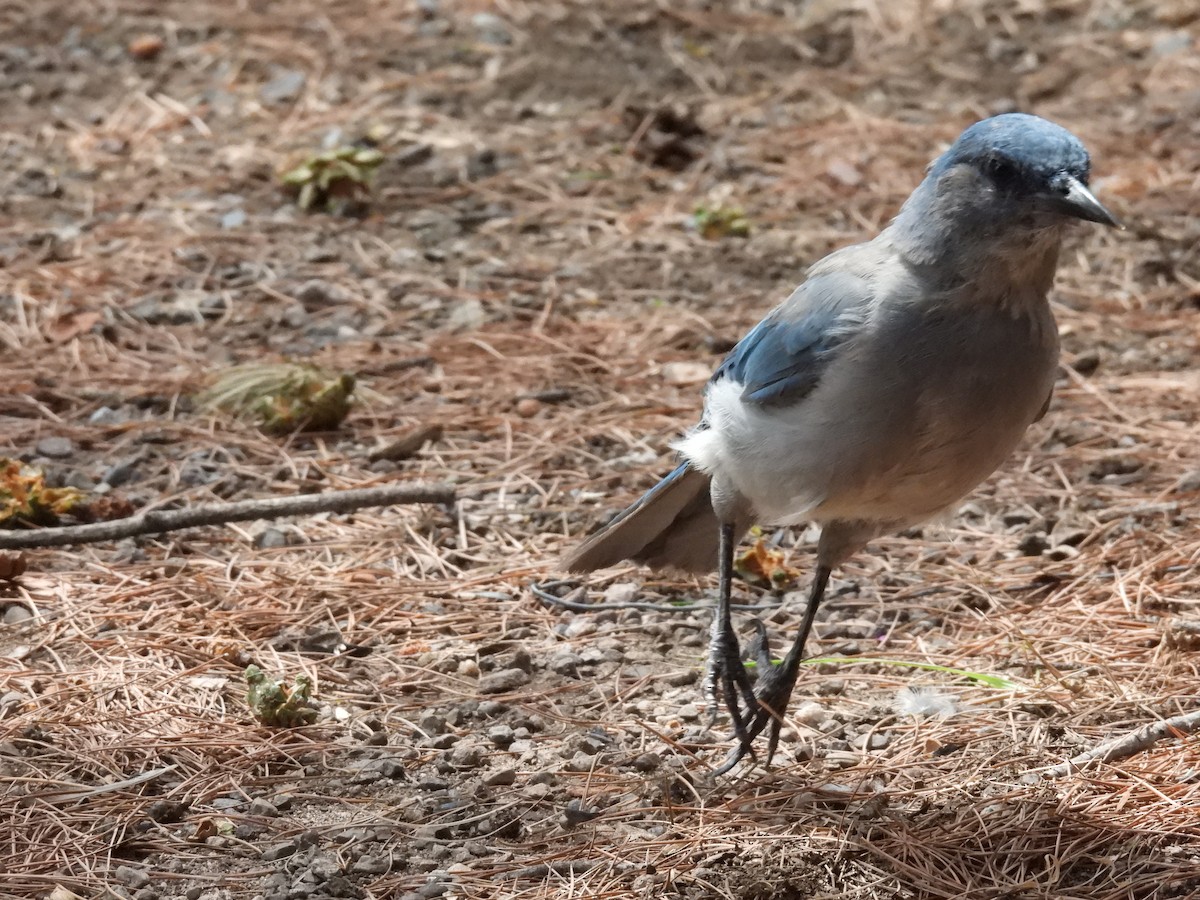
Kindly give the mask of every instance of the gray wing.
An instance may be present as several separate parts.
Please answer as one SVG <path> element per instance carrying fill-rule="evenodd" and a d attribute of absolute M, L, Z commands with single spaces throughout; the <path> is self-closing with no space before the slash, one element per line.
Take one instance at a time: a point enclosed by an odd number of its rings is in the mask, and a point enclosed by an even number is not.
<path fill-rule="evenodd" d="M 742 401 L 762 406 L 787 405 L 803 400 L 817 385 L 827 365 L 839 346 L 863 324 L 873 293 L 867 279 L 842 271 L 833 271 L 811 277 L 794 291 L 792 295 L 758 324 L 738 343 L 712 377 L 711 382 L 732 379 L 743 386 Z"/>

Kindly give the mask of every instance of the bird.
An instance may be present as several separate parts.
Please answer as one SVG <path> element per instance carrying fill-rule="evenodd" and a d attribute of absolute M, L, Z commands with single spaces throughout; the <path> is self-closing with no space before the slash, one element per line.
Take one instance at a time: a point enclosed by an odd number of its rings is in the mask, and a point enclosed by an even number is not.
<path fill-rule="evenodd" d="M 588 572 L 629 560 L 657 569 L 718 574 L 719 587 L 703 687 L 715 717 L 722 694 L 737 743 L 716 773 L 726 773 L 753 750 L 755 739 L 767 728 L 766 764 L 777 750 L 780 726 L 795 687 L 808 637 L 833 571 L 873 540 L 945 515 L 1013 453 L 1029 426 L 1047 414 L 1060 358 L 1057 326 L 1048 301 L 1064 236 L 1077 220 L 1120 228 L 1120 223 L 1089 189 L 1091 159 L 1083 143 L 1067 129 L 1033 114 L 1008 112 L 973 123 L 927 167 L 925 176 L 889 224 L 870 241 L 837 249 L 810 267 L 803 282 L 736 344 L 706 383 L 701 421 L 672 445 L 681 460 L 668 475 L 600 530 L 585 539 L 562 562 L 567 572 Z M 805 523 L 820 526 L 814 572 L 801 625 L 783 661 L 773 663 L 766 628 L 755 620 L 756 679 L 751 682 L 732 620 L 731 589 L 735 545 L 753 524 L 783 526 Z"/>

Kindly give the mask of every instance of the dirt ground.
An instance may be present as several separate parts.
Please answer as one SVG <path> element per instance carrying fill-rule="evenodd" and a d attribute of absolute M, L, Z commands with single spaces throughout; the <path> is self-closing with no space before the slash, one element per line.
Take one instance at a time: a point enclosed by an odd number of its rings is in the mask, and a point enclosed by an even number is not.
<path fill-rule="evenodd" d="M 1180 734 L 1136 755 L 1049 780 L 1036 774 L 1120 732 L 1195 708 L 1200 672 L 1200 375 L 1200 7 L 1182 0 L 988 0 L 876 3 L 386 0 L 33 1 L 0 4 L 0 372 L 0 453 L 40 466 L 50 479 L 144 510 L 401 482 L 453 483 L 461 502 L 255 522 L 27 553 L 28 570 L 0 596 L 0 897 L 287 898 L 1175 898 L 1200 896 L 1200 739 Z M 711 776 L 730 746 L 723 720 L 710 732 L 698 681 L 714 589 L 711 579 L 669 581 L 632 566 L 563 584 L 554 562 L 568 546 L 667 471 L 670 440 L 696 420 L 703 380 L 732 343 L 832 248 L 872 236 L 895 212 L 928 161 L 974 118 L 1016 108 L 1065 123 L 1091 147 L 1097 193 L 1128 225 L 1124 233 L 1082 227 L 1072 235 L 1053 300 L 1064 338 L 1063 371 L 1049 415 L 949 524 L 879 541 L 838 573 L 810 649 L 840 658 L 805 671 L 775 764 Z M 354 373 L 369 391 L 338 431 L 279 438 L 198 406 L 194 395 L 227 364 L 287 359 Z M 280 167 L 317 150 L 370 138 L 385 155 L 370 203 L 348 215 L 302 212 L 278 185 Z M 249 713 L 242 672 L 250 662 L 283 679 L 310 675 L 321 714 L 312 726 L 266 727 Z M 804 578 L 783 597 L 740 583 L 736 594 L 783 640 L 803 611 Z M 373 453 L 422 425 L 442 434 L 401 462 Z M 748 235 L 696 228 L 696 209 L 743 212 Z M 812 534 L 771 534 L 807 572 Z"/>

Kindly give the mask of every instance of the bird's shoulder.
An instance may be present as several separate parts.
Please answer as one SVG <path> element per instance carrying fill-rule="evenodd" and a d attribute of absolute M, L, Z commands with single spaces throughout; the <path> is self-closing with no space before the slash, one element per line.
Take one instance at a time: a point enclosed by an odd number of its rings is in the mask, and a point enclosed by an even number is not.
<path fill-rule="evenodd" d="M 764 406 L 799 402 L 816 387 L 826 366 L 846 340 L 863 328 L 881 288 L 886 288 L 887 262 L 895 257 L 888 247 L 872 242 L 838 250 L 811 267 L 807 279 L 761 321 L 735 347 L 712 377 L 713 384 L 727 379 L 742 385 L 742 401 Z"/>

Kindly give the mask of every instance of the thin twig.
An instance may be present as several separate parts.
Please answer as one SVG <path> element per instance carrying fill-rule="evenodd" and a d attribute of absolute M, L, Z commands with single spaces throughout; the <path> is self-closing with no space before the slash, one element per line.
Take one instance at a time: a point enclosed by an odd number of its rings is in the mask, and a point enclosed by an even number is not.
<path fill-rule="evenodd" d="M 1148 749 L 1160 741 L 1169 737 L 1184 737 L 1200 728 L 1200 709 L 1191 712 L 1142 726 L 1134 731 L 1103 743 L 1041 773 L 1041 778 L 1057 778 L 1070 774 L 1091 761 L 1109 762 L 1128 757 Z"/>
<path fill-rule="evenodd" d="M 206 505 L 174 510 L 152 510 L 123 519 L 77 526 L 32 530 L 0 535 L 0 549 L 24 549 L 110 541 L 132 536 L 224 523 L 326 512 L 350 512 L 364 507 L 424 503 L 453 503 L 456 498 L 455 487 L 445 484 L 418 485 L 406 484 L 390 484 L 378 487 Z"/>

